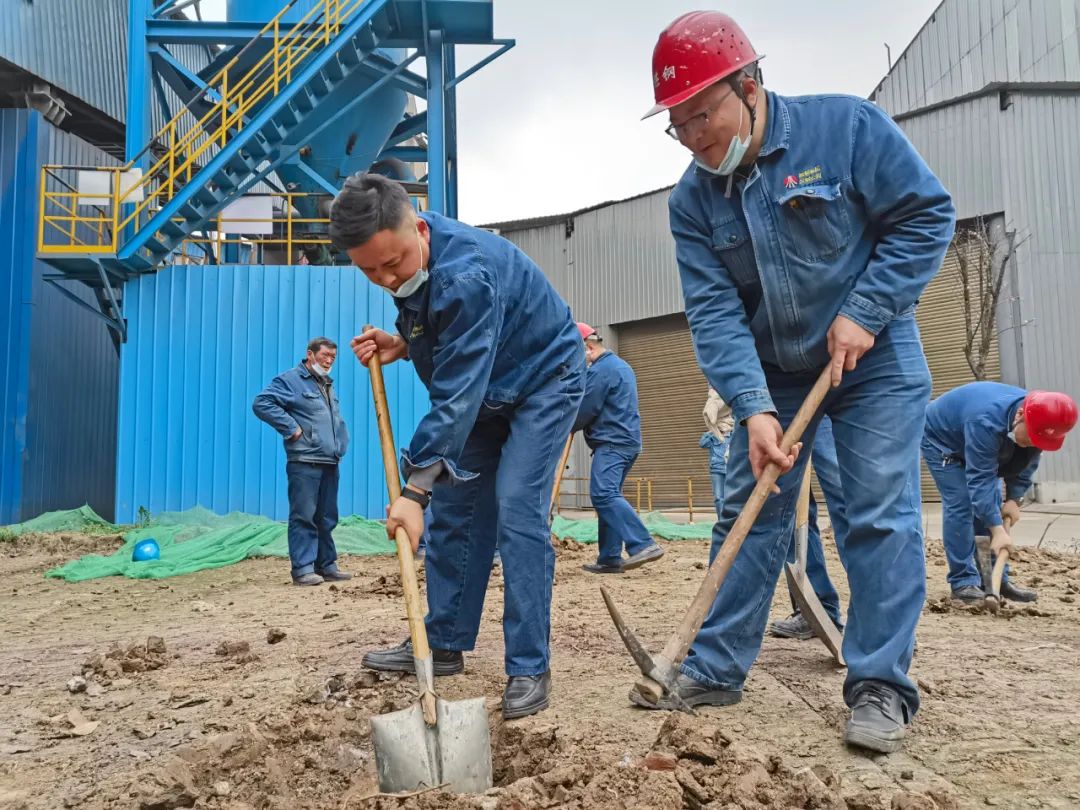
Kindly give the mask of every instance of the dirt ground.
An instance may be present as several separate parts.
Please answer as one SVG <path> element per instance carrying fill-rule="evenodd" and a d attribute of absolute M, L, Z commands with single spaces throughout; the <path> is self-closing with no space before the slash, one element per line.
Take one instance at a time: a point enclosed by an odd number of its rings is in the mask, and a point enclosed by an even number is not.
<path fill-rule="evenodd" d="M 1080 807 L 1080 556 L 1019 550 L 1016 579 L 1040 587 L 1038 609 L 996 616 L 953 608 L 948 601 L 940 542 L 928 542 L 929 601 L 919 629 L 914 671 L 923 689 L 923 706 L 904 752 L 885 757 L 846 751 L 840 740 L 846 713 L 841 697 L 842 676 L 820 643 L 767 639 L 741 704 L 692 716 L 635 710 L 626 697 L 636 672 L 603 608 L 596 577 L 579 570 L 595 551 L 571 544 L 560 550 L 553 616 L 553 706 L 539 716 L 503 725 L 498 710 L 502 687 L 501 577 L 493 576 L 482 633 L 463 675 L 438 680 L 441 694 L 449 699 L 485 695 L 491 718 L 497 787 L 486 796 L 452 797 L 436 790 L 405 799 L 378 796 L 368 722 L 370 715 L 409 705 L 414 693 L 410 680 L 364 673 L 358 665 L 364 649 L 400 641 L 406 631 L 393 558 L 344 559 L 357 578 L 341 586 L 312 589 L 291 587 L 283 560 L 260 560 L 164 581 L 99 580 L 73 584 L 43 578 L 43 571 L 82 553 L 115 549 L 117 540 L 57 534 L 0 543 L 0 613 L 0 808 L 334 808 L 723 808 L 794 807 L 914 810 L 938 807 Z M 658 650 L 702 578 L 707 544 L 681 541 L 655 566 L 606 581 L 650 649 Z M 829 543 L 830 568 L 843 591 L 843 575 Z M 774 615 L 787 614 L 786 596 L 778 592 Z"/>

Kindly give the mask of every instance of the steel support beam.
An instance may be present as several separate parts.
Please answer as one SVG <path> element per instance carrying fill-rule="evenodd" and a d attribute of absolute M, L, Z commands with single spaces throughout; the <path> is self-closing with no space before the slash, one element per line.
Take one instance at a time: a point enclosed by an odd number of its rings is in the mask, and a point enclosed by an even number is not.
<path fill-rule="evenodd" d="M 429 145 L 428 150 L 428 209 L 446 215 L 448 206 L 447 179 L 446 73 L 445 54 L 442 30 L 428 30 L 426 47 L 428 122 Z"/>

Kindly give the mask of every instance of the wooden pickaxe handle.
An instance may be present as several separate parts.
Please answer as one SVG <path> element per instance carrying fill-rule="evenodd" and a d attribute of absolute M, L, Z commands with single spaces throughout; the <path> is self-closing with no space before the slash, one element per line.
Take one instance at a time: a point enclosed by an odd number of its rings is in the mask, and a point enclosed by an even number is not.
<path fill-rule="evenodd" d="M 682 661 L 696 637 L 738 553 L 780 474 L 780 467 L 770 462 L 766 467 L 708 571 L 684 617 L 674 631 L 660 655 L 675 668 Z M 784 434 L 779 447 L 786 455 L 801 438 L 804 431 L 819 409 L 831 386 L 831 367 L 827 366 L 816 381 Z M 641 695 L 658 702 L 663 696 L 665 688 L 650 678 L 644 676 L 634 684 Z"/>
<path fill-rule="evenodd" d="M 1010 553 L 1008 549 L 1003 549 L 998 554 L 994 564 L 991 580 L 991 595 L 1000 601 L 1000 592 L 1004 571 L 1010 557 Z M 1003 522 L 1007 531 L 1011 529 L 1014 524 L 1011 519 L 1006 517 Z"/>

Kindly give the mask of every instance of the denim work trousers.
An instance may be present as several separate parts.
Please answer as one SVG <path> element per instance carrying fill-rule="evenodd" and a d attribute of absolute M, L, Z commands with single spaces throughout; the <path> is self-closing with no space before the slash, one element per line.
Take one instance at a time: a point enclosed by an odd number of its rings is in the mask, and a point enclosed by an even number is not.
<path fill-rule="evenodd" d="M 332 533 L 338 522 L 339 465 L 297 461 L 289 461 L 286 466 L 290 509 L 288 525 L 288 544 L 293 578 L 299 577 L 317 570 L 336 570 L 337 555 Z"/>
<path fill-rule="evenodd" d="M 931 440 L 924 437 L 922 444 L 922 455 L 940 493 L 942 502 L 943 541 L 948 565 L 947 581 L 953 591 L 968 586 L 982 586 L 982 580 L 975 562 L 975 536 L 990 533 L 975 516 L 970 497 L 964 464 L 959 460 L 943 453 L 942 449 Z M 1006 566 L 1003 583 L 1008 581 L 1009 566 Z"/>
<path fill-rule="evenodd" d="M 617 564 L 621 560 L 624 544 L 629 555 L 635 554 L 649 547 L 654 541 L 634 509 L 625 498 L 622 491 L 625 480 L 639 453 L 629 449 L 600 445 L 593 450 L 590 479 L 590 496 L 598 516 L 598 564 Z"/>
<path fill-rule="evenodd" d="M 844 373 L 842 384 L 828 393 L 822 410 L 832 418 L 847 525 L 842 551 L 851 594 L 843 651 L 848 667 L 844 694 L 849 703 L 853 685 L 870 678 L 886 682 L 898 689 L 911 715 L 918 709 L 918 690 L 907 674 L 913 650 L 914 633 L 925 600 L 925 573 L 919 485 L 918 446 L 930 391 L 930 378 L 914 318 L 896 319 L 878 335 L 875 345 L 859 362 L 856 370 Z M 792 471 L 778 479 L 782 494 L 769 497 L 745 542 L 682 667 L 683 673 L 714 688 L 740 690 L 759 651 L 777 579 L 792 543 L 797 494 L 819 419 L 813 420 L 803 437 L 804 451 Z M 726 500 L 713 534 L 712 554 L 714 558 L 755 484 L 749 462 L 747 429 L 736 429 L 729 461 Z M 789 425 L 818 373 L 790 374 L 777 372 L 768 376 L 769 389 L 783 426 Z"/>
<path fill-rule="evenodd" d="M 549 669 L 550 608 L 555 559 L 548 516 L 555 472 L 583 394 L 584 370 L 580 366 L 549 382 L 517 404 L 485 403 L 460 455 L 460 468 L 477 476 L 452 485 L 440 483 L 433 488 L 432 521 L 425 559 L 428 608 L 426 623 L 430 645 L 436 649 L 464 651 L 474 649 L 496 545 L 503 561 L 504 595 L 503 625 L 506 673 L 510 676 L 540 675 Z"/>
<path fill-rule="evenodd" d="M 837 547 L 841 549 L 847 528 L 844 516 L 845 507 L 839 476 L 839 469 L 831 420 L 828 416 L 824 416 L 819 423 L 814 441 L 812 464 L 824 493 Z M 838 627 L 842 625 L 839 596 L 830 578 L 826 567 L 818 520 L 818 507 L 815 496 L 811 493 L 809 508 L 806 575 L 816 595 L 830 618 Z M 788 561 L 795 562 L 797 549 L 794 541 L 788 555 Z M 798 608 L 792 598 L 793 610 Z"/>

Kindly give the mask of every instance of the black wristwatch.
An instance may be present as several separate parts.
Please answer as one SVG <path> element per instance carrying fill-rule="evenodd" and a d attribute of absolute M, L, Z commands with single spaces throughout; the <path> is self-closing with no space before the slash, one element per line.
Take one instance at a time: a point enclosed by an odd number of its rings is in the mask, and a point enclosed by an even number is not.
<path fill-rule="evenodd" d="M 421 493 L 407 487 L 404 487 L 401 492 L 401 496 L 405 498 L 413 501 L 421 505 L 421 507 L 426 509 L 430 502 L 432 496 L 430 492 L 425 493 Z"/>

